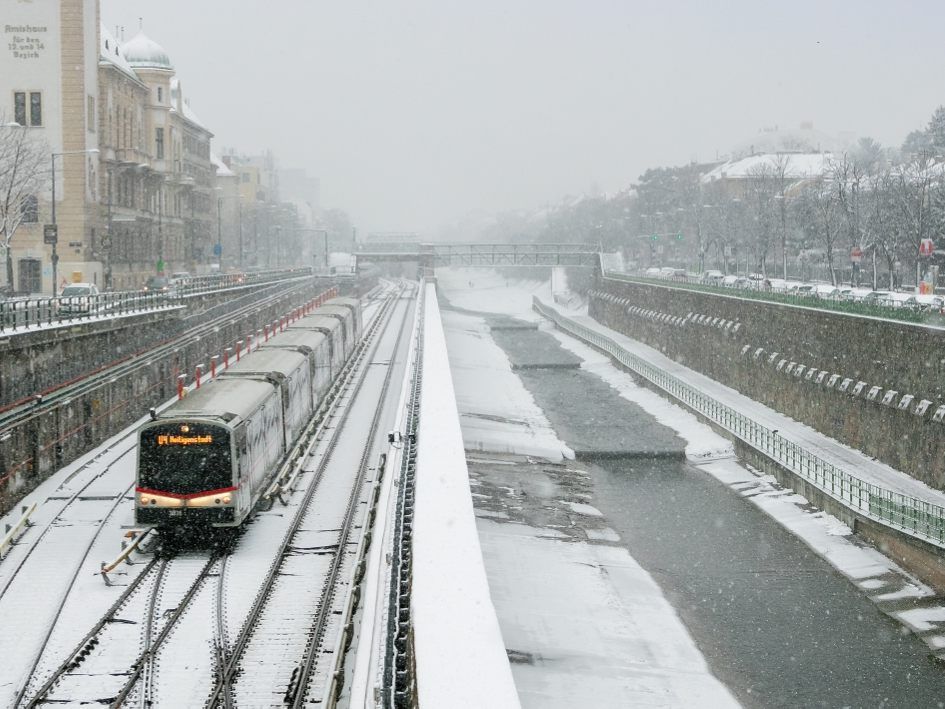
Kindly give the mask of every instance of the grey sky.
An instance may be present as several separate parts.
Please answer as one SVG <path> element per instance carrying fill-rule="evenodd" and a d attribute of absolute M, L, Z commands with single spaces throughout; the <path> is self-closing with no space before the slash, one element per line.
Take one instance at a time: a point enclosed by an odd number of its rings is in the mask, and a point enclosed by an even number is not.
<path fill-rule="evenodd" d="M 752 137 L 762 126 L 795 126 L 806 119 L 825 132 L 850 131 L 896 145 L 945 101 L 940 30 L 945 19 L 944 3 L 795 0 L 791 2 L 650 2 L 606 0 L 510 0 L 375 2 L 184 0 L 102 0 L 102 18 L 107 26 L 124 25 L 129 40 L 143 16 L 145 32 L 169 52 L 194 109 L 216 134 L 215 144 L 250 152 L 271 148 L 285 167 L 303 166 L 322 179 L 322 205 L 345 207 L 361 230 L 426 230 L 476 208 L 490 211 L 535 206 L 592 188 L 615 191 L 635 180 L 647 167 L 711 158 Z"/>

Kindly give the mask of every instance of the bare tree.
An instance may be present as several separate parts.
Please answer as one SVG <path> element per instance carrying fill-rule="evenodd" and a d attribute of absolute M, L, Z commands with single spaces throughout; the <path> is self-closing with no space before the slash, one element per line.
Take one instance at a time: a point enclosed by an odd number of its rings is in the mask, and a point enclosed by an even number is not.
<path fill-rule="evenodd" d="M 935 186 L 941 175 L 940 167 L 935 164 L 930 154 L 922 154 L 913 161 L 902 165 L 897 169 L 893 183 L 893 193 L 900 217 L 902 239 L 900 244 L 903 257 L 914 261 L 916 273 L 916 285 L 920 278 L 919 248 L 923 239 L 930 238 L 936 233 L 938 212 L 935 208 L 934 199 L 936 195 Z"/>
<path fill-rule="evenodd" d="M 746 192 L 746 197 L 751 216 L 751 222 L 754 232 L 755 254 L 757 262 L 757 268 L 762 274 L 767 275 L 767 258 L 771 244 L 771 238 L 775 228 L 776 211 L 775 207 L 777 186 L 775 180 L 775 166 L 770 162 L 766 161 L 751 167 L 748 171 L 748 178 Z"/>
<path fill-rule="evenodd" d="M 796 209 L 798 221 L 807 232 L 823 249 L 823 259 L 833 285 L 837 285 L 837 276 L 834 262 L 842 225 L 842 214 L 835 195 L 823 177 L 806 184 L 796 202 Z"/>
<path fill-rule="evenodd" d="M 12 242 L 20 226 L 27 220 L 36 221 L 38 209 L 38 193 L 44 189 L 48 181 L 49 175 L 45 168 L 49 152 L 45 144 L 35 139 L 30 131 L 24 127 L 6 123 L 2 114 L 0 114 L 0 244 L 5 252 L 7 287 L 13 287 L 13 269 Z"/>

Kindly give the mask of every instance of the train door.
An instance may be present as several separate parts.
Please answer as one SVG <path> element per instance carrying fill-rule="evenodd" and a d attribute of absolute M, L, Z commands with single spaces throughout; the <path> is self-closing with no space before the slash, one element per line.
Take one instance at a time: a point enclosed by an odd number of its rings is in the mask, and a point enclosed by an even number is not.
<path fill-rule="evenodd" d="M 237 510 L 238 509 L 241 515 L 247 513 L 251 500 L 252 493 L 251 486 L 251 479 L 252 459 L 250 450 L 248 445 L 247 422 L 243 422 L 235 429 L 233 439 L 236 464 L 234 467 L 236 480 L 233 482 L 239 486 Z"/>

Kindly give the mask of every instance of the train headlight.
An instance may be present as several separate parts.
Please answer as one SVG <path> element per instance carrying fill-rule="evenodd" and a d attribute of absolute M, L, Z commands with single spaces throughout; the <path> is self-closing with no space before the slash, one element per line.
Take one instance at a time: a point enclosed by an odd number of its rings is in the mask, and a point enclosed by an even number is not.
<path fill-rule="evenodd" d="M 147 495 L 144 494 L 140 495 L 139 500 L 141 505 L 147 505 L 150 503 L 148 502 L 153 502 L 152 498 L 151 498 Z"/>
<path fill-rule="evenodd" d="M 229 505 L 231 502 L 231 496 L 227 494 L 222 497 L 222 500 L 223 504 Z"/>

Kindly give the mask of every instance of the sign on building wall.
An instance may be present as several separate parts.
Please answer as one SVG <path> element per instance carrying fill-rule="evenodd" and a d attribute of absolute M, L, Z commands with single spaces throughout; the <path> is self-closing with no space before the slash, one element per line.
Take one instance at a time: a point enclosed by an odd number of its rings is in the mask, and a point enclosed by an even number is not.
<path fill-rule="evenodd" d="M 15 60 L 33 60 L 40 59 L 47 50 L 48 27 L 44 25 L 22 24 L 4 24 L 4 42 L 7 50 Z"/>

